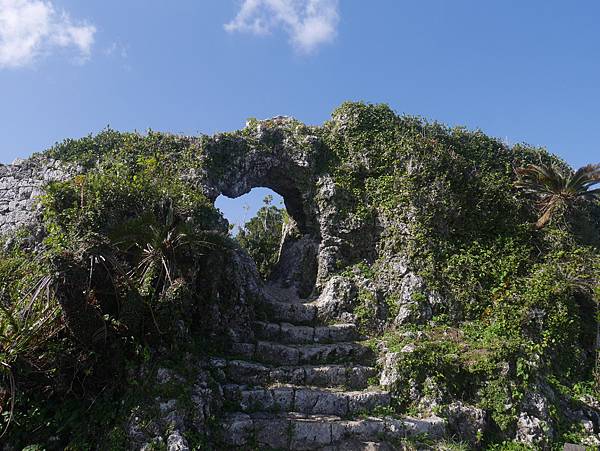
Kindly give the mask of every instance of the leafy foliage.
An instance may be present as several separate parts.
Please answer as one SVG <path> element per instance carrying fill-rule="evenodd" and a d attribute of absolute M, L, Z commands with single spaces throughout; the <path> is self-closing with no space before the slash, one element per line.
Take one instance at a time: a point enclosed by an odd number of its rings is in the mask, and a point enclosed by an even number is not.
<path fill-rule="evenodd" d="M 52 367 L 52 354 L 46 348 L 47 342 L 55 338 L 63 329 L 59 320 L 60 310 L 54 295 L 50 277 L 42 276 L 36 280 L 39 262 L 28 260 L 26 255 L 16 250 L 2 252 L 0 256 L 0 273 L 6 276 L 1 279 L 0 296 L 0 411 L 8 428 L 12 420 L 17 394 L 17 382 L 21 382 L 17 375 L 20 369 L 25 365 L 31 371 L 42 373 L 49 371 Z"/>
<path fill-rule="evenodd" d="M 182 324 L 201 324 L 200 291 L 188 288 L 197 282 L 204 257 L 230 246 L 221 216 L 194 186 L 177 175 L 189 150 L 187 141 L 156 134 L 142 136 L 105 131 L 96 137 L 64 143 L 56 151 L 58 157 L 71 158 L 85 154 L 96 161 L 87 172 L 68 181 L 49 184 L 43 199 L 45 228 L 47 232 L 42 248 L 35 250 L 15 244 L 11 254 L 0 260 L 0 286 L 2 294 L 0 316 L 0 377 L 7 381 L 16 381 L 8 395 L 2 391 L 0 398 L 3 407 L 14 401 L 16 429 L 9 429 L 13 441 L 20 443 L 19 431 L 30 431 L 39 420 L 32 410 L 33 406 L 43 410 L 59 397 L 67 397 L 51 412 L 45 412 L 43 422 L 46 426 L 36 434 L 55 433 L 66 406 L 77 397 L 79 406 L 93 405 L 99 392 L 112 400 L 127 385 L 115 383 L 123 377 L 129 363 L 139 359 L 139 348 L 161 342 L 174 348 L 188 344 L 178 342 L 178 331 Z M 80 418 L 66 421 L 61 439 L 87 433 L 74 431 L 82 425 Z M 65 379 L 78 383 L 66 393 L 63 384 Z"/>
<path fill-rule="evenodd" d="M 263 201 L 264 205 L 258 211 L 256 215 L 247 222 L 239 230 L 236 238 L 239 243 L 249 254 L 253 258 L 262 277 L 266 279 L 270 274 L 279 257 L 279 249 L 282 236 L 283 225 L 286 218 L 286 214 L 285 210 L 272 205 L 272 196 L 265 196 Z"/>

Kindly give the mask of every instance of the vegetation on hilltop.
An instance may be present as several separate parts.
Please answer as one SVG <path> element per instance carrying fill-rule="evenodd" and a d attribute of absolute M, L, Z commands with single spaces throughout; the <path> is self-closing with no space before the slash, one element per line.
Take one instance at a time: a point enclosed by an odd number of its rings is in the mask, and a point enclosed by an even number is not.
<path fill-rule="evenodd" d="M 211 254 L 220 253 L 232 246 L 220 216 L 209 201 L 192 185 L 182 180 L 175 171 L 175 160 L 170 153 L 160 151 L 173 137 L 153 135 L 144 138 L 134 135 L 105 131 L 96 138 L 85 138 L 83 148 L 117 138 L 121 147 L 109 148 L 94 170 L 67 181 L 49 184 L 43 199 L 46 235 L 41 247 L 32 248 L 24 234 L 5 242 L 0 260 L 2 299 L 0 315 L 1 351 L 0 355 L 1 375 L 9 390 L 1 393 L 3 422 L 13 443 L 24 445 L 32 438 L 31 431 L 35 430 L 38 443 L 44 444 L 58 433 L 56 448 L 85 449 L 96 441 L 98 447 L 107 437 L 97 433 L 108 431 L 129 407 L 118 400 L 136 390 L 128 376 L 131 367 L 143 363 L 156 347 L 187 348 L 191 344 L 179 341 L 181 327 L 195 329 L 202 337 L 204 297 L 195 285 L 204 283 L 202 271 Z M 89 408 L 107 417 L 88 422 L 82 418 Z M 79 149 L 82 143 L 74 141 L 73 146 Z"/>
<path fill-rule="evenodd" d="M 568 209 L 553 209 L 552 221 L 539 231 L 530 226 L 537 221 L 536 198 L 515 187 L 515 170 L 532 164 L 560 167 L 563 174 L 569 174 L 568 165 L 543 150 L 520 145 L 510 148 L 478 131 L 447 127 L 415 118 L 397 116 L 385 105 L 343 104 L 324 127 L 324 136 L 335 158 L 331 167 L 338 188 L 350 194 L 345 217 L 366 221 L 375 216 L 387 224 L 373 260 L 359 263 L 361 276 L 376 279 L 387 258 L 404 254 L 416 272 L 426 280 L 428 288 L 435 293 L 432 319 L 423 325 L 392 326 L 394 317 L 383 338 L 390 348 L 398 351 L 411 343 L 416 349 L 398 363 L 399 379 L 398 391 L 402 409 L 418 408 L 418 402 L 406 390 L 439 391 L 442 405 L 456 398 L 483 408 L 490 414 L 495 430 L 485 440 L 511 435 L 525 396 L 546 383 L 575 403 L 582 390 L 598 398 L 595 346 L 600 274 L 600 205 L 591 198 Z M 559 435 L 548 440 L 575 439 L 579 431 L 570 429 L 562 414 L 561 397 L 550 408 L 550 417 L 560 426 Z M 390 313 L 397 311 L 395 293 L 383 293 Z"/>

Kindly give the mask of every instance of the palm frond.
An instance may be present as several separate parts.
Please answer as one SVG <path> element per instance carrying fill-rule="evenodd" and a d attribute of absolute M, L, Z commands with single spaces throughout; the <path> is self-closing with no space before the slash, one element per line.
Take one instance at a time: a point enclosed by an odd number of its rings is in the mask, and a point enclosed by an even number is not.
<path fill-rule="evenodd" d="M 537 165 L 532 165 L 516 168 L 517 181 L 514 186 L 535 197 L 540 215 L 535 225 L 539 230 L 549 223 L 552 217 L 560 207 L 571 207 L 578 199 L 585 200 L 595 200 L 598 196 L 598 190 L 589 190 L 590 187 L 600 182 L 600 164 L 593 164 L 587 165 L 573 172 L 554 164 L 548 165 L 541 164 Z"/>
<path fill-rule="evenodd" d="M 60 308 L 53 296 L 53 290 L 51 286 L 51 277 L 45 276 L 38 280 L 18 298 L 7 304 L 0 302 L 0 375 L 7 379 L 9 383 L 9 415 L 4 431 L 0 434 L 0 438 L 5 434 L 12 421 L 16 396 L 16 385 L 13 366 L 20 359 L 28 360 L 34 367 L 39 368 L 38 359 L 32 359 L 31 356 L 62 330 L 63 326 L 59 320 L 60 316 Z"/>

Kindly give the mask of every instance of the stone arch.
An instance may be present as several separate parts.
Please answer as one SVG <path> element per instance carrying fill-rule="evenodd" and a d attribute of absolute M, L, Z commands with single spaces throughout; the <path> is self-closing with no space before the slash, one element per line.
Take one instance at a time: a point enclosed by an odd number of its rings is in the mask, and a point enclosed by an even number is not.
<path fill-rule="evenodd" d="M 263 121 L 253 121 L 238 133 L 225 133 L 206 138 L 203 144 L 203 166 L 205 173 L 205 192 L 212 201 L 222 194 L 230 198 L 236 198 L 250 192 L 252 188 L 266 187 L 282 196 L 287 210 L 296 223 L 301 233 L 319 237 L 318 223 L 314 209 L 314 192 L 315 156 L 320 147 L 320 139 L 315 136 L 306 134 L 306 126 L 288 117 L 279 117 Z"/>
<path fill-rule="evenodd" d="M 297 230 L 289 230 L 284 234 L 279 263 L 273 272 L 273 277 L 285 288 L 296 288 L 300 297 L 307 297 L 315 286 L 317 274 L 317 258 L 320 239 L 320 232 L 315 203 L 315 190 L 316 158 L 322 147 L 321 139 L 310 133 L 310 129 L 292 118 L 279 117 L 263 121 L 251 121 L 239 132 L 218 134 L 204 139 L 202 150 L 205 192 L 213 202 L 222 194 L 230 198 L 236 198 L 258 187 L 269 188 L 283 197 L 287 212 L 294 221 Z"/>
<path fill-rule="evenodd" d="M 267 174 L 263 181 L 258 180 L 251 183 L 244 184 L 243 189 L 239 189 L 239 185 L 225 186 L 221 189 L 219 195 L 221 194 L 234 199 L 248 193 L 254 188 L 266 188 L 270 189 L 282 197 L 288 214 L 292 217 L 298 226 L 299 229 L 303 234 L 312 232 L 311 224 L 307 217 L 307 214 L 302 194 L 298 188 L 292 185 L 291 186 L 285 183 L 277 183 L 278 178 L 273 178 L 273 174 Z"/>

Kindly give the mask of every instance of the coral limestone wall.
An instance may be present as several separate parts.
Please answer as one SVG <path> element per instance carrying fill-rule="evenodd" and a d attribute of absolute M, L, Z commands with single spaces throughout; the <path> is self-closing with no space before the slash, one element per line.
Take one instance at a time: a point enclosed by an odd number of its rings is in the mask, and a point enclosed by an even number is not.
<path fill-rule="evenodd" d="M 50 158 L 38 156 L 25 160 L 16 159 L 11 165 L 0 165 L 0 233 L 5 233 L 18 227 L 31 224 L 39 213 L 39 203 L 37 199 L 46 183 L 53 181 L 65 180 L 73 175 L 76 171 L 75 167 Z"/>

